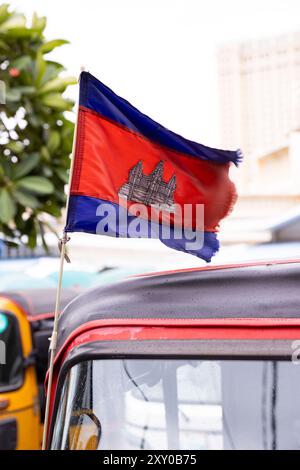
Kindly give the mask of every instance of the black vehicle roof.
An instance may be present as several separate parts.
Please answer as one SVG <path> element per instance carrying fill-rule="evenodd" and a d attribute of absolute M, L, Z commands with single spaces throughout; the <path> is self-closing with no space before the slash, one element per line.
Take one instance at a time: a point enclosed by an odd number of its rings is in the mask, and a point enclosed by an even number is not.
<path fill-rule="evenodd" d="M 60 316 L 59 324 L 58 349 L 62 346 L 65 341 L 74 330 L 83 324 L 94 320 L 127 318 L 135 319 L 139 318 L 210 319 L 233 318 L 300 318 L 300 261 L 295 262 L 270 262 L 251 265 L 243 265 L 231 267 L 185 270 L 144 276 L 88 291 L 78 297 L 69 304 Z"/>
<path fill-rule="evenodd" d="M 40 315 L 54 313 L 56 296 L 56 288 L 47 288 L 45 289 L 29 289 L 17 291 L 10 291 L 0 292 L 0 297 L 5 297 L 16 303 L 27 315 L 34 318 L 35 316 Z M 61 297 L 61 309 L 65 308 L 65 306 L 79 294 L 79 291 L 74 289 L 63 289 Z"/>

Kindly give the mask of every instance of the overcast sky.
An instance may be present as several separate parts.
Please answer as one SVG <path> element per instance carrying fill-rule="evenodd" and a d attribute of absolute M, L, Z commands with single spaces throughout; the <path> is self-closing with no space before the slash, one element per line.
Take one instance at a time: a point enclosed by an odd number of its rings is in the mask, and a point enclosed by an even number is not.
<path fill-rule="evenodd" d="M 219 144 L 218 98 L 216 66 L 216 52 L 218 45 L 228 41 L 262 37 L 300 30 L 300 0 L 88 0 L 13 0 L 10 4 L 31 15 L 34 10 L 48 18 L 46 34 L 49 39 L 62 38 L 70 40 L 71 44 L 56 52 L 54 57 L 64 63 L 70 73 L 78 75 L 80 66 L 83 66 L 111 88 L 162 124 L 187 137 L 212 146 Z"/>

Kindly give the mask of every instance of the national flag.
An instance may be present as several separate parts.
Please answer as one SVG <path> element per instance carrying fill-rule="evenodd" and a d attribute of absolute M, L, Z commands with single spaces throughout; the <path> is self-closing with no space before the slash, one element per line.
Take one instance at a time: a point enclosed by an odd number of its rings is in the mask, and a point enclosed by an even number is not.
<path fill-rule="evenodd" d="M 66 227 L 65 232 L 79 232 L 96 233 L 119 237 L 157 237 L 167 246 L 187 252 L 209 261 L 218 249 L 219 245 L 216 234 L 220 220 L 230 212 L 236 199 L 236 190 L 228 175 L 229 169 L 232 162 L 237 165 L 241 159 L 241 151 L 228 151 L 211 148 L 187 139 L 167 129 L 139 111 L 124 99 L 119 96 L 89 73 L 82 71 L 80 79 L 80 93 L 75 152 Z M 192 237 L 198 235 L 202 240 L 201 246 L 191 247 Z M 198 205 L 204 209 L 202 225 L 198 223 L 199 214 L 196 209 Z"/>

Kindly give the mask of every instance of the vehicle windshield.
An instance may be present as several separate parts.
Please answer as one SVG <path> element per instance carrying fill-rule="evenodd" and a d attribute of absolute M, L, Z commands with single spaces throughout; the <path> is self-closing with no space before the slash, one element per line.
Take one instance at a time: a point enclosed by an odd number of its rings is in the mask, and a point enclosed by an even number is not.
<path fill-rule="evenodd" d="M 15 317 L 8 313 L 0 312 L 0 392 L 14 389 L 20 386 L 23 380 L 22 355 L 19 330 L 17 321 Z"/>
<path fill-rule="evenodd" d="M 79 363 L 71 368 L 64 384 L 54 427 L 51 448 L 56 449 L 213 449 L 300 449 L 300 402 L 298 398 L 300 382 L 300 369 L 288 361 L 238 360 L 180 360 L 162 359 L 112 360 L 104 359 Z"/>

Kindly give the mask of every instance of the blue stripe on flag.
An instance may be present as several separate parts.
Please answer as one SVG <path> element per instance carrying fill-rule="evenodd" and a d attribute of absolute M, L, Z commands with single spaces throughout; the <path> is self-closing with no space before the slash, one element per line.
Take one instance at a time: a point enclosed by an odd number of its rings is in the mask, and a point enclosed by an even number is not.
<path fill-rule="evenodd" d="M 98 80 L 88 72 L 82 72 L 80 78 L 80 105 L 90 109 L 111 120 L 141 135 L 150 140 L 170 149 L 187 155 L 222 164 L 232 162 L 237 165 L 242 159 L 242 154 L 240 150 L 235 151 L 227 150 L 214 149 L 184 138 L 177 134 L 167 129 L 144 114 L 134 107 L 127 101 L 117 95 L 110 89 Z"/>
<path fill-rule="evenodd" d="M 133 225 L 138 228 L 138 233 L 140 238 L 154 238 L 158 239 L 168 247 L 194 255 L 209 262 L 214 254 L 219 250 L 219 244 L 215 232 L 196 232 L 202 242 L 198 249 L 191 248 L 191 243 L 195 237 L 195 232 L 185 230 L 183 234 L 176 229 L 170 227 L 170 233 L 167 239 L 164 235 L 165 226 L 161 224 L 153 223 L 129 214 L 126 208 L 111 202 L 86 196 L 76 196 L 74 195 L 70 197 L 67 224 L 65 230 L 67 232 L 82 232 L 94 234 L 101 234 L 113 237 L 132 238 L 132 232 L 129 228 Z M 107 215 L 108 213 L 117 215 L 113 216 L 108 219 Z"/>

